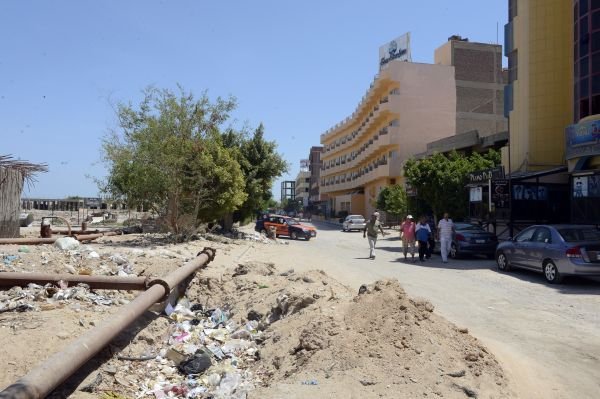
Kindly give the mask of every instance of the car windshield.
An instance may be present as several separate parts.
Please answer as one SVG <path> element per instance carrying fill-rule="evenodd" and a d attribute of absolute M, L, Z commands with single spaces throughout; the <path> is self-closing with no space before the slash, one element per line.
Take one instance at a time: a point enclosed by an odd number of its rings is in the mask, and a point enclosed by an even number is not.
<path fill-rule="evenodd" d="M 287 219 L 287 224 L 290 225 L 298 225 L 299 223 L 299 222 L 293 219 Z"/>
<path fill-rule="evenodd" d="M 596 229 L 592 228 L 563 228 L 558 230 L 559 234 L 561 235 L 566 242 L 591 241 L 600 241 L 600 231 Z"/>
<path fill-rule="evenodd" d="M 471 224 L 463 223 L 457 223 L 455 226 L 456 230 L 465 231 L 486 231 L 479 226 Z"/>
<path fill-rule="evenodd" d="M 349 217 L 350 220 L 357 221 L 364 221 L 364 218 L 359 216 L 352 216 L 354 217 Z"/>

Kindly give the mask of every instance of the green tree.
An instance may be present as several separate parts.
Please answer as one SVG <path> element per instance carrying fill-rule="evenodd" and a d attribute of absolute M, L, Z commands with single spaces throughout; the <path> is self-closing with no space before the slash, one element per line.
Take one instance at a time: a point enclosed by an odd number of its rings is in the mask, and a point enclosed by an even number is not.
<path fill-rule="evenodd" d="M 234 151 L 245 178 L 245 190 L 247 198 L 236 213 L 239 221 L 255 215 L 257 211 L 266 209 L 272 201 L 272 187 L 274 180 L 288 170 L 288 165 L 277 151 L 277 144 L 273 141 L 269 141 L 264 138 L 264 127 L 262 123 L 249 135 L 243 132 L 236 132 L 230 129 L 223 134 L 223 140 L 226 146 Z"/>
<path fill-rule="evenodd" d="M 395 185 L 385 187 L 379 194 L 376 203 L 377 208 L 386 212 L 391 215 L 399 217 L 408 213 L 408 202 L 405 189 L 400 185 Z"/>
<path fill-rule="evenodd" d="M 102 146 L 103 157 L 109 168 L 108 177 L 102 187 L 103 191 L 125 199 L 130 207 L 144 205 L 163 217 L 173 232 L 180 233 L 187 229 L 196 227 L 200 222 L 214 220 L 238 208 L 247 198 L 244 189 L 244 176 L 233 152 L 222 143 L 221 126 L 228 120 L 230 112 L 235 108 L 235 100 L 218 98 L 212 103 L 204 93 L 198 100 L 180 87 L 178 95 L 167 89 L 148 88 L 144 92 L 144 98 L 137 108 L 130 103 L 117 105 L 118 127 L 104 138 Z"/>
<path fill-rule="evenodd" d="M 500 155 L 497 151 L 491 150 L 485 154 L 474 153 L 469 156 L 464 156 L 454 151 L 447 155 L 436 153 L 430 157 L 418 160 L 412 159 L 407 162 L 404 167 L 405 175 L 411 185 L 417 189 L 418 198 L 428 203 L 437 219 L 445 210 L 456 218 L 464 217 L 468 209 L 468 200 L 465 187 L 468 182 L 468 173 L 493 167 L 500 163 Z"/>

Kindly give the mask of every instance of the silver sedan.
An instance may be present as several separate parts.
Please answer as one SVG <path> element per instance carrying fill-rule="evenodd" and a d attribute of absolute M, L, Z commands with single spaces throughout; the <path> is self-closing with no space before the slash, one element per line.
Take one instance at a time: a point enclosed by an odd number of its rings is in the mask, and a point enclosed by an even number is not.
<path fill-rule="evenodd" d="M 600 230 L 593 226 L 581 225 L 535 225 L 527 228 L 510 240 L 500 243 L 496 250 L 496 258 L 498 269 L 502 271 L 507 271 L 514 267 L 522 268 L 542 272 L 549 283 L 560 283 L 563 277 L 569 275 L 592 276 L 600 276 Z"/>
<path fill-rule="evenodd" d="M 361 215 L 348 215 L 345 219 L 342 224 L 342 227 L 343 231 L 359 230 L 363 230 L 366 226 L 366 222 L 364 217 Z"/>

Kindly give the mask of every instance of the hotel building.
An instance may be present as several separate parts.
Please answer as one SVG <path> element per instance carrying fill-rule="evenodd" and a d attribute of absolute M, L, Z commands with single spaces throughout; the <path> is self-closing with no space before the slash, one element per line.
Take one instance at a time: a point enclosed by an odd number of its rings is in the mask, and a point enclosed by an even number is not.
<path fill-rule="evenodd" d="M 320 195 L 328 198 L 330 211 L 368 215 L 374 210 L 378 193 L 385 187 L 392 184 L 404 183 L 402 167 L 405 161 L 417 153 L 425 151 L 427 143 L 452 134 L 456 131 L 456 91 L 454 67 L 445 65 L 420 64 L 393 59 L 384 64 L 353 113 L 343 121 L 321 135 L 321 143 L 323 147 L 320 183 Z"/>

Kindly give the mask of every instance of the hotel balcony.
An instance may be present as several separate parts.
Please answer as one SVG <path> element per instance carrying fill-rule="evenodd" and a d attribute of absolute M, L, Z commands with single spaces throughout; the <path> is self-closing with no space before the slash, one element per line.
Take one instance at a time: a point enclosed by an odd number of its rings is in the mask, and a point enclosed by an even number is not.
<path fill-rule="evenodd" d="M 356 168 L 374 155 L 381 153 L 385 153 L 392 148 L 397 146 L 400 141 L 400 126 L 388 126 L 377 131 L 371 139 L 365 142 L 355 150 L 354 156 L 348 154 L 348 158 L 344 161 L 340 161 L 339 165 L 329 166 L 331 167 L 323 166 L 321 173 L 321 177 L 324 177 L 341 173 L 349 169 Z"/>
<path fill-rule="evenodd" d="M 330 193 L 351 190 L 363 187 L 368 183 L 374 181 L 395 176 L 400 174 L 400 167 L 399 163 L 392 160 L 388 159 L 377 166 L 374 165 L 368 168 L 366 172 L 362 171 L 353 177 L 343 178 L 336 178 L 332 182 L 321 185 L 320 190 L 321 193 Z"/>
<path fill-rule="evenodd" d="M 378 125 L 390 118 L 399 116 L 393 110 L 401 109 L 398 103 L 400 101 L 398 93 L 392 90 L 381 97 L 378 104 L 373 107 L 370 112 L 361 119 L 357 119 L 354 130 L 352 132 L 337 138 L 334 142 L 338 143 L 332 146 L 333 143 L 324 143 L 322 137 L 321 142 L 324 146 L 323 159 L 328 158 L 352 147 L 365 136 L 370 134 L 373 127 Z"/>

